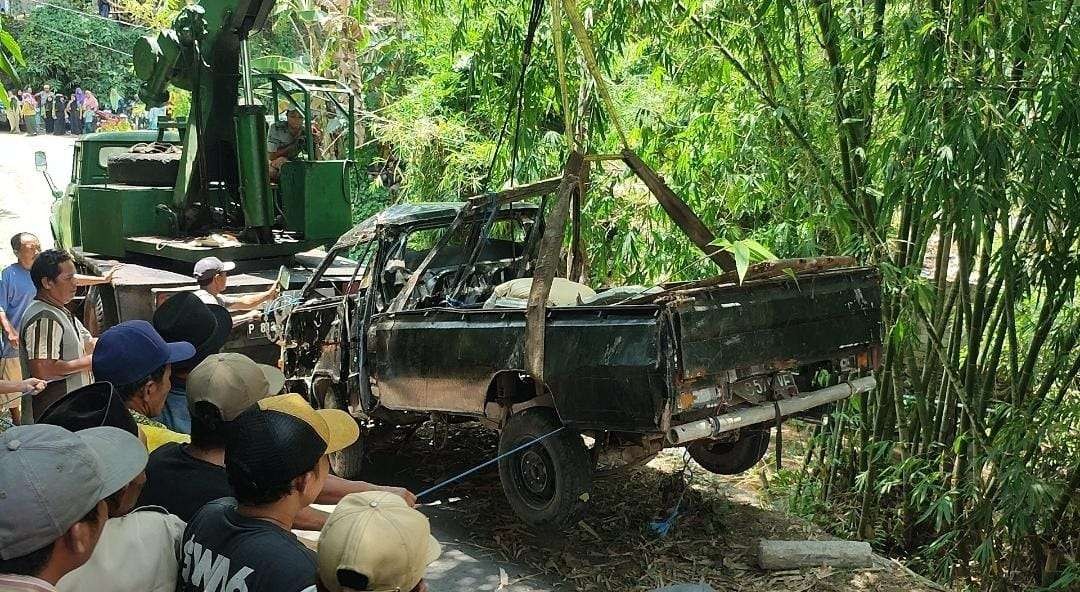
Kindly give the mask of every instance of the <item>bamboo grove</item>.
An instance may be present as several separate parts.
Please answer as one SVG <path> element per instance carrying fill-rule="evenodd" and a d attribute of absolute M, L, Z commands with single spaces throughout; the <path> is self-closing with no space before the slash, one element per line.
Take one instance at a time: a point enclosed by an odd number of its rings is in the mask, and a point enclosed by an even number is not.
<path fill-rule="evenodd" d="M 694 3 L 603 0 L 582 6 L 632 145 L 657 167 L 717 233 L 731 240 L 753 237 L 783 256 L 848 253 L 880 266 L 887 280 L 887 347 L 878 391 L 843 405 L 815 434 L 803 468 L 788 476 L 783 494 L 791 508 L 910 559 L 927 574 L 975 589 L 1078 585 L 1080 430 L 1077 282 L 1080 223 L 1078 128 L 1080 111 L 1077 9 L 1072 1 L 912 1 L 776 0 Z M 381 9 L 399 20 L 385 30 L 386 49 L 368 54 L 367 62 L 407 74 L 400 86 L 381 85 L 371 124 L 401 173 L 400 199 L 422 199 L 485 187 L 484 171 L 518 65 L 527 7 L 475 0 L 397 5 Z M 646 283 L 705 275 L 709 268 L 622 170 L 596 169 L 583 223 L 590 281 Z M 547 28 L 529 66 L 516 167 L 503 157 L 502 178 L 532 179 L 556 171 L 563 151 L 551 28 Z M 597 152 L 617 148 L 617 139 L 579 63 L 572 62 L 575 131 Z"/>
<path fill-rule="evenodd" d="M 850 254 L 880 267 L 886 281 L 886 349 L 877 391 L 844 403 L 814 433 L 802 467 L 773 476 L 773 492 L 794 511 L 828 525 L 839 535 L 863 537 L 933 577 L 972 589 L 1076 589 L 1080 584 L 1080 354 L 1080 313 L 1076 292 L 1080 262 L 1080 8 L 1069 0 L 584 0 L 581 7 L 631 146 L 655 167 L 718 235 L 732 241 L 752 237 L 781 257 Z M 520 65 L 529 2 L 501 0 L 398 0 L 389 4 L 322 0 L 294 0 L 281 27 L 302 41 L 324 40 L 317 57 L 298 56 L 304 68 L 352 81 L 365 99 L 366 152 L 375 180 L 366 195 L 381 200 L 436 200 L 557 173 L 566 150 L 551 24 L 544 21 L 525 74 L 521 115 L 509 129 L 519 149 L 495 153 L 494 176 L 486 176 Z M 649 283 L 703 276 L 713 271 L 624 170 L 598 165 L 583 209 L 588 281 L 594 284 Z M 619 140 L 584 71 L 568 30 L 562 30 L 568 60 L 573 132 L 592 152 L 615 152 Z"/>

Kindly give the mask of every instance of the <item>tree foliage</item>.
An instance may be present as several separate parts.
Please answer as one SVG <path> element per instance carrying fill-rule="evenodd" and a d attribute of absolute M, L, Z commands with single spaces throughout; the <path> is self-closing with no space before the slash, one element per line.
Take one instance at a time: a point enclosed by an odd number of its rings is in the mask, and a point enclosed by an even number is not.
<path fill-rule="evenodd" d="M 79 85 L 91 89 L 103 99 L 113 89 L 125 96 L 133 96 L 137 89 L 130 56 L 135 41 L 144 31 L 116 23 L 74 13 L 45 5 L 36 5 L 32 9 L 26 19 L 14 22 L 11 30 L 22 47 L 27 62 L 23 71 L 24 83 L 37 89 L 47 82 L 66 92 Z M 85 11 L 85 6 L 61 0 L 52 3 L 76 10 Z"/>
<path fill-rule="evenodd" d="M 1072 0 L 943 3 L 938 0 L 767 0 L 731 2 L 593 0 L 581 6 L 631 147 L 656 167 L 723 241 L 758 240 L 780 256 L 851 253 L 880 268 L 885 278 L 887 345 L 877 392 L 844 403 L 816 438 L 813 452 L 790 495 L 792 507 L 909 558 L 924 572 L 982 589 L 1075 585 L 1080 537 L 1080 478 L 1077 285 L 1080 245 L 1080 177 L 1079 10 Z M 485 177 L 519 68 L 528 3 L 487 0 L 402 0 L 374 14 L 385 24 L 357 49 L 372 72 L 368 121 L 385 148 L 385 164 L 398 172 L 398 199 L 441 199 L 556 174 L 566 153 L 550 24 L 544 21 L 526 78 L 518 160 L 512 174 L 509 150 L 497 157 L 495 179 Z M 715 272 L 632 177 L 614 165 L 594 168 L 582 226 L 593 284 L 696 278 Z M 568 78 L 573 123 L 593 153 L 621 148 L 610 118 L 572 50 Z"/>

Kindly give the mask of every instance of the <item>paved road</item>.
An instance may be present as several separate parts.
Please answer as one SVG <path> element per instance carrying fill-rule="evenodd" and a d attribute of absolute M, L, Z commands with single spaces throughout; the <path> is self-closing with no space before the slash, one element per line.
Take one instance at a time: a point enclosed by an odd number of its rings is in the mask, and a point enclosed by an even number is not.
<path fill-rule="evenodd" d="M 14 255 L 8 245 L 9 238 L 17 232 L 26 231 L 38 234 L 45 249 L 53 245 L 49 224 L 49 211 L 53 200 L 43 176 L 34 170 L 34 151 L 44 151 L 48 159 L 50 173 L 62 189 L 70 176 L 74 143 L 74 136 L 30 136 L 0 132 L 0 265 L 6 265 L 14 261 Z"/>
<path fill-rule="evenodd" d="M 34 169 L 34 151 L 46 151 L 51 175 L 62 186 L 66 185 L 71 173 L 74 137 L 15 135 L 0 132 L 0 266 L 14 262 L 14 256 L 7 244 L 9 238 L 17 232 L 28 231 L 37 234 L 46 249 L 52 245 L 49 216 L 52 199 L 43 176 Z M 432 518 L 435 537 L 443 544 L 444 554 L 430 567 L 428 580 L 431 592 L 479 592 L 483 591 L 526 592 L 547 592 L 556 588 L 535 578 L 521 579 L 531 575 L 520 567 L 479 557 L 469 547 L 458 542 L 467 539 L 467 533 L 451 520 L 430 509 L 424 509 Z M 510 585 L 500 588 L 502 580 L 500 569 L 504 571 Z M 416 490 L 424 485 L 418 483 L 402 483 Z M 307 537 L 316 538 L 318 533 L 302 533 Z M 569 590 L 564 585 L 558 590 Z M 324 507 L 329 512 L 333 507 Z"/>

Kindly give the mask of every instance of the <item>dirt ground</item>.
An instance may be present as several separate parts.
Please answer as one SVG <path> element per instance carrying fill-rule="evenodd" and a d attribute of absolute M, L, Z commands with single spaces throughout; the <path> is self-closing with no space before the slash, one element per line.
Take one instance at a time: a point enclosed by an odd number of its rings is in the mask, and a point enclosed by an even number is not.
<path fill-rule="evenodd" d="M 691 487 L 682 497 L 679 514 L 666 537 L 655 534 L 648 525 L 669 517 L 682 490 L 684 459 L 681 449 L 667 450 L 647 464 L 596 479 L 587 515 L 575 528 L 556 536 L 533 533 L 516 517 L 503 496 L 495 465 L 421 500 L 432 503 L 423 510 L 439 524 L 453 523 L 454 542 L 479 556 L 526 566 L 524 579 L 532 578 L 549 583 L 555 590 L 606 591 L 638 591 L 675 583 L 708 583 L 718 591 L 838 592 L 843 591 L 919 592 L 945 589 L 919 578 L 892 561 L 882 558 L 871 569 L 847 570 L 824 567 L 768 573 L 756 568 L 755 551 L 759 539 L 804 540 L 833 538 L 802 520 L 766 507 L 751 485 L 755 477 L 710 475 L 691 461 L 688 467 Z M 406 484 L 418 491 L 496 455 L 497 434 L 474 425 L 451 426 L 445 446 L 440 450 L 417 438 L 407 444 L 372 452 L 371 478 Z"/>

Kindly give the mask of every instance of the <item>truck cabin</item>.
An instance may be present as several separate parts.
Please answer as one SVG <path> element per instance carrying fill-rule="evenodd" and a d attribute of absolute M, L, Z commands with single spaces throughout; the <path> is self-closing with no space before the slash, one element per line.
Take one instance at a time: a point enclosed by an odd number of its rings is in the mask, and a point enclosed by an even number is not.
<path fill-rule="evenodd" d="M 472 308 L 481 306 L 498 284 L 528 274 L 531 269 L 531 255 L 539 238 L 539 207 L 533 204 L 514 204 L 483 215 L 475 215 L 456 227 L 454 223 L 465 202 L 430 202 L 395 205 L 360 223 L 339 239 L 324 262 L 324 268 L 343 257 L 355 261 L 358 267 L 354 279 L 347 290 L 354 293 L 374 283 L 376 287 L 374 303 L 376 311 L 384 311 L 399 294 L 432 250 L 436 249 L 408 302 L 411 309 L 444 306 Z M 305 290 L 303 298 L 309 298 L 320 285 L 321 269 Z M 379 270 L 377 277 L 368 270 Z"/>

